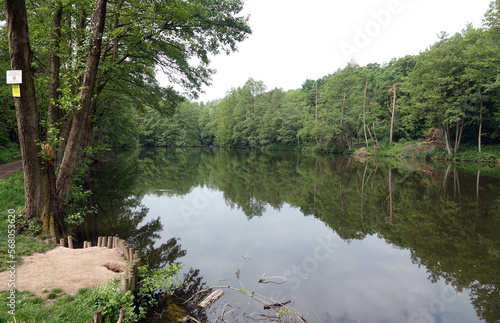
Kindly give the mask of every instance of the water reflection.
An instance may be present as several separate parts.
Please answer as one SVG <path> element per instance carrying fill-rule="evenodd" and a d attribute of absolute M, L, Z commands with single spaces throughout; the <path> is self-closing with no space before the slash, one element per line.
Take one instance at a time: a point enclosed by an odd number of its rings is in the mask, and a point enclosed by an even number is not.
<path fill-rule="evenodd" d="M 178 260 L 193 268 L 185 272 L 188 284 L 179 294 L 182 299 L 207 286 L 220 284 L 221 279 L 237 285 L 241 283 L 281 301 L 292 299 L 310 321 L 333 322 L 472 322 L 477 321 L 496 322 L 500 321 L 500 171 L 496 168 L 431 164 L 393 160 L 374 160 L 361 163 L 345 158 L 326 158 L 284 153 L 239 152 L 216 150 L 149 150 L 109 157 L 108 161 L 97 164 L 88 183 L 94 192 L 94 202 L 99 206 L 99 214 L 87 222 L 81 233 L 91 237 L 116 234 L 143 251 L 152 266 L 161 267 Z M 288 277 L 287 287 L 263 286 L 255 284 L 264 272 Z M 188 312 L 203 321 L 216 317 L 221 307 L 214 306 L 215 315 L 202 313 L 193 306 Z M 247 300 L 229 295 L 227 300 L 245 310 Z M 239 282 L 233 274 L 239 267 L 247 280 Z"/>

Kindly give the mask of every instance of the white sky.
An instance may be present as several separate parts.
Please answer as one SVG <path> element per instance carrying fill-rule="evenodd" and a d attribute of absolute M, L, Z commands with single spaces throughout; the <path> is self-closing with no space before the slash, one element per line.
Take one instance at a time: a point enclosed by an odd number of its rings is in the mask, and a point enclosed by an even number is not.
<path fill-rule="evenodd" d="M 239 44 L 239 51 L 228 56 L 223 54 L 212 59 L 212 65 L 217 71 L 212 80 L 212 86 L 204 89 L 206 93 L 200 96 L 200 101 L 208 101 L 223 98 L 231 88 L 241 87 L 250 77 L 256 80 L 263 81 L 268 90 L 278 87 L 287 90 L 300 88 L 306 79 L 317 79 L 345 66 L 353 57 L 359 65 L 364 66 L 369 63 L 383 63 L 408 54 L 418 54 L 438 40 L 437 35 L 441 30 L 453 34 L 462 30 L 469 21 L 476 27 L 481 27 L 481 22 L 491 0 L 312 0 L 246 0 L 244 14 L 250 14 L 250 26 L 254 32 L 247 40 Z"/>

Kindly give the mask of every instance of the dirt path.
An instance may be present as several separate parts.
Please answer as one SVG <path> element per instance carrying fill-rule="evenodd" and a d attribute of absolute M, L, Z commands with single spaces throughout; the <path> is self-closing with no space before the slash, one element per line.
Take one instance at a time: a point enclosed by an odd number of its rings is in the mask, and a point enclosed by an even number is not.
<path fill-rule="evenodd" d="M 75 295 L 80 288 L 97 286 L 99 282 L 106 282 L 115 277 L 119 277 L 124 273 L 116 273 L 103 266 L 107 263 L 118 265 L 117 266 L 125 269 L 126 263 L 121 254 L 117 249 L 110 249 L 102 247 L 95 247 L 83 249 L 71 249 L 59 246 L 44 253 L 35 253 L 30 256 L 22 257 L 22 264 L 15 266 L 15 279 L 16 289 L 26 291 L 31 291 L 40 296 L 47 296 L 47 293 L 41 293 L 45 290 L 50 291 L 56 288 L 61 288 L 66 294 Z M 0 290 L 7 290 L 11 288 L 8 286 L 10 270 L 0 272 Z"/>
<path fill-rule="evenodd" d="M 23 168 L 22 161 L 23 160 L 18 160 L 16 161 L 0 165 L 0 178 L 10 175 L 22 169 Z"/>

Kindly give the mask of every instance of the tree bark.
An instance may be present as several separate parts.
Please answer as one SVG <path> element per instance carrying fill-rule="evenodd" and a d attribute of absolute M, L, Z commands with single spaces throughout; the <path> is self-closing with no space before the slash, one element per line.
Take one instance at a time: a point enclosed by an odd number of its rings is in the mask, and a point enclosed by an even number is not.
<path fill-rule="evenodd" d="M 363 126 L 365 141 L 367 149 L 368 147 L 368 141 L 367 132 L 366 127 L 367 129 L 366 120 L 366 107 L 367 93 L 368 79 L 365 84 L 364 94 L 363 113 Z"/>
<path fill-rule="evenodd" d="M 450 140 L 450 130 L 448 126 L 449 125 L 443 125 L 443 132 L 445 140 L 445 144 L 448 155 L 452 155 L 452 150 Z"/>
<path fill-rule="evenodd" d="M 57 187 L 58 199 L 54 213 L 55 218 L 61 218 L 65 216 L 64 203 L 68 198 L 77 163 L 82 145 L 87 119 L 91 106 L 100 58 L 102 41 L 102 34 L 104 30 L 107 0 L 97 0 L 93 21 L 93 31 L 86 64 L 87 68 L 84 75 L 80 94 L 79 109 L 73 120 L 56 183 Z"/>
<path fill-rule="evenodd" d="M 318 91 L 317 80 L 316 82 L 316 86 L 315 84 L 316 89 L 315 100 L 315 120 L 319 119 L 318 118 Z"/>
<path fill-rule="evenodd" d="M 396 95 L 397 88 L 397 84 L 394 84 L 393 87 L 393 99 L 391 116 L 390 133 L 390 144 L 392 144 L 393 140 L 393 131 L 395 118 L 396 108 L 396 103 L 397 93 Z"/>
<path fill-rule="evenodd" d="M 5 12 L 7 24 L 9 48 L 11 65 L 13 70 L 21 70 L 23 82 L 20 86 L 21 97 L 14 98 L 21 154 L 23 162 L 25 197 L 25 206 L 23 215 L 26 220 L 40 217 L 44 200 L 46 201 L 46 197 L 43 189 L 45 181 L 41 167 L 41 157 L 39 156 L 40 148 L 36 142 L 39 138 L 39 120 L 36 105 L 35 88 L 33 78 L 33 73 L 31 67 L 32 59 L 32 55 L 29 36 L 27 16 L 25 0 L 5 0 Z"/>
<path fill-rule="evenodd" d="M 481 139 L 482 133 L 483 113 L 482 115 L 483 105 L 483 101 L 481 92 L 481 88 L 478 89 L 478 90 L 480 98 L 480 118 L 479 122 L 478 139 L 478 152 L 481 153 L 482 149 L 482 144 Z"/>
<path fill-rule="evenodd" d="M 49 88 L 49 98 L 48 115 L 49 127 L 56 124 L 62 116 L 62 113 L 58 106 L 58 103 L 60 95 L 59 89 L 60 85 L 60 69 L 61 67 L 60 50 L 61 28 L 62 14 L 63 9 L 61 1 L 55 1 L 55 9 L 52 28 L 53 28 L 53 48 L 50 52 L 49 57 L 49 67 L 50 71 Z"/>

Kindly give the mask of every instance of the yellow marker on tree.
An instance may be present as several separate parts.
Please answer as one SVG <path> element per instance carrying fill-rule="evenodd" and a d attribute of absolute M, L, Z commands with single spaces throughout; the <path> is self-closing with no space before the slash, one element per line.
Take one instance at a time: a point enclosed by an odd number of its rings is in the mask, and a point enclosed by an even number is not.
<path fill-rule="evenodd" d="M 20 84 L 12 84 L 13 96 L 14 97 L 18 97 L 22 96 L 20 94 Z"/>
<path fill-rule="evenodd" d="M 7 84 L 12 84 L 13 94 L 14 97 L 20 97 L 20 85 L 22 82 L 22 71 L 20 70 L 9 70 L 11 71 L 6 71 L 6 80 Z"/>

